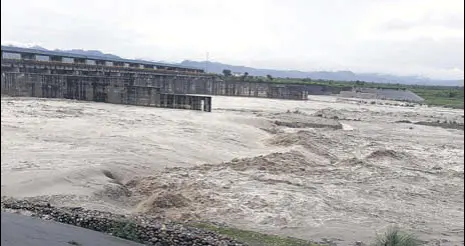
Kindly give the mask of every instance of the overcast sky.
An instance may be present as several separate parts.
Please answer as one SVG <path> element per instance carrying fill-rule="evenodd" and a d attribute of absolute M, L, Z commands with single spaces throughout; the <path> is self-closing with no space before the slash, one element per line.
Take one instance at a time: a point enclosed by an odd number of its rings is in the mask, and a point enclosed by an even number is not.
<path fill-rule="evenodd" d="M 218 0 L 40 0 L 1 0 L 1 44 L 38 45 L 51 49 L 94 49 L 128 58 L 139 58 L 177 62 L 185 59 L 196 60 L 205 60 L 207 50 L 212 61 L 263 68 L 296 69 L 308 71 L 321 70 L 350 70 L 356 72 L 376 72 L 403 75 L 421 75 L 439 79 L 464 79 L 464 0 Z"/>

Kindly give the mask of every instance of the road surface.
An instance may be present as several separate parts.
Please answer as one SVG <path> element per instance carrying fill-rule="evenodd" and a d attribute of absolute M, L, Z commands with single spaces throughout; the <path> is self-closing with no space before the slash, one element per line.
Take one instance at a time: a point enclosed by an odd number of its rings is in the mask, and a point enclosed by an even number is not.
<path fill-rule="evenodd" d="M 81 246 L 139 246 L 143 245 L 118 238 L 102 233 L 74 226 L 51 221 L 47 221 L 22 215 L 1 212 L 1 246 L 70 246 L 74 245 Z"/>

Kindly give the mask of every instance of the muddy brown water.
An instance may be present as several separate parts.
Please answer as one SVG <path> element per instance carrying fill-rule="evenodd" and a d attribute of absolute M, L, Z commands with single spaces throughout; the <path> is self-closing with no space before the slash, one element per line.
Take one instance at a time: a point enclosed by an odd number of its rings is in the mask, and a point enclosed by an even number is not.
<path fill-rule="evenodd" d="M 209 220 L 258 231 L 316 240 L 323 238 L 332 239 L 341 245 L 351 244 L 355 241 L 371 241 L 376 233 L 391 225 L 397 225 L 416 233 L 431 244 L 452 245 L 461 244 L 464 236 L 463 130 L 450 129 L 399 122 L 440 121 L 455 121 L 463 124 L 463 111 L 450 109 L 385 105 L 380 105 L 330 97 L 313 97 L 308 101 L 291 101 L 250 98 L 214 97 L 212 113 L 61 100 L 1 97 L 1 154 L 2 196 L 35 197 L 48 200 L 57 205 L 72 206 L 76 205 L 121 213 L 143 213 L 179 220 Z M 312 128 L 312 123 L 305 120 L 319 117 L 318 128 Z M 274 125 L 276 121 L 298 121 L 298 124 Z M 343 126 L 333 128 L 335 119 Z M 320 128 L 327 118 L 328 128 Z"/>

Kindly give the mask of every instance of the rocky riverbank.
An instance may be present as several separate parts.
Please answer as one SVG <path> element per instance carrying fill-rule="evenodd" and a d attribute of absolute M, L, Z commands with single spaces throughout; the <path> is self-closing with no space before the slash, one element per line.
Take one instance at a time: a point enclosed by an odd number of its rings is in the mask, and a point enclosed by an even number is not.
<path fill-rule="evenodd" d="M 47 203 L 32 202 L 25 200 L 19 200 L 11 198 L 2 198 L 1 205 L 1 211 L 21 213 L 40 218 L 77 226 L 109 234 L 126 239 L 150 245 L 164 246 L 165 245 L 212 245 L 231 246 L 246 245 L 227 237 L 205 230 L 170 222 L 162 222 L 153 218 L 134 216 L 131 217 L 93 210 L 88 210 L 78 207 L 71 208 L 63 207 L 54 207 Z"/>

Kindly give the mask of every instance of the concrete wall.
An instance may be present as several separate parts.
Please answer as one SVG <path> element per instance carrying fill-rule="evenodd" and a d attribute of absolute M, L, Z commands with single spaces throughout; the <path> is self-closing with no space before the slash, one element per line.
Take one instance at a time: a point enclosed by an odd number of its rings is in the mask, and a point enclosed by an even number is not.
<path fill-rule="evenodd" d="M 372 99 L 393 100 L 422 103 L 425 100 L 414 93 L 408 90 L 383 89 L 371 88 L 357 88 L 350 91 L 344 91 L 340 92 L 339 96 L 344 97 L 358 98 L 365 99 Z"/>
<path fill-rule="evenodd" d="M 236 80 L 221 80 L 218 76 L 206 74 L 183 74 L 156 70 L 147 68 L 143 69 L 136 67 L 116 67 L 85 64 L 71 64 L 56 62 L 43 62 L 23 60 L 18 60 L 2 59 L 2 72 L 7 73 L 36 74 L 50 74 L 83 76 L 80 80 L 86 82 L 86 76 L 96 77 L 101 76 L 111 79 L 111 83 L 118 84 L 125 84 L 135 86 L 150 86 L 160 88 L 161 93 L 182 94 L 194 94 L 211 95 L 234 96 L 255 97 L 285 99 L 296 100 L 307 100 L 308 90 L 309 87 L 299 85 L 283 84 L 278 84 L 270 82 L 252 82 Z M 314 88 L 313 91 L 319 91 Z"/>
<path fill-rule="evenodd" d="M 13 73 L 6 73 L 2 72 L 1 81 L 1 93 L 6 95 L 15 96 L 71 99 L 121 104 L 157 107 L 198 110 L 210 112 L 212 108 L 212 101 L 210 96 L 201 96 L 166 93 L 161 92 L 160 88 L 149 86 L 142 86 L 132 85 L 126 80 L 121 77 L 97 76 L 62 75 L 54 74 Z"/>
<path fill-rule="evenodd" d="M 21 54 L 15 53 L 6 52 L 2 52 L 2 59 L 21 59 Z"/>

